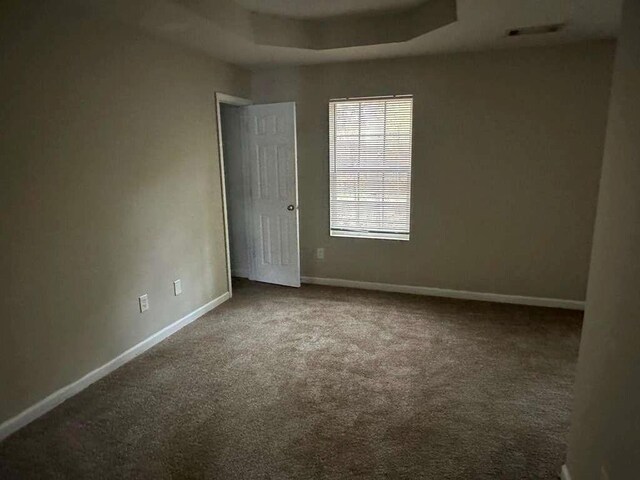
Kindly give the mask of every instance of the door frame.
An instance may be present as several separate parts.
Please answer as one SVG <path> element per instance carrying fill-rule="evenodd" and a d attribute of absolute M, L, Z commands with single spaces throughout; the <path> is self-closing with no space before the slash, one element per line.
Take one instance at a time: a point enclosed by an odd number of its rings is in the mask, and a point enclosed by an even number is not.
<path fill-rule="evenodd" d="M 224 229 L 225 245 L 227 280 L 229 297 L 232 297 L 232 277 L 230 255 L 229 226 L 228 219 L 228 209 L 226 193 L 226 180 L 223 145 L 222 138 L 221 110 L 220 105 L 227 104 L 237 106 L 244 106 L 253 104 L 252 100 L 219 92 L 215 92 L 216 122 L 216 132 L 218 143 L 219 166 L 220 172 L 220 182 L 222 193 L 223 221 Z"/>

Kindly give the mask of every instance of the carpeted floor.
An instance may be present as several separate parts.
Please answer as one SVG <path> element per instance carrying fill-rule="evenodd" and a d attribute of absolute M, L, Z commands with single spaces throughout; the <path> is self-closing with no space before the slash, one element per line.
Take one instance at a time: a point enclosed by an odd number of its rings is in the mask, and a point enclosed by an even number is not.
<path fill-rule="evenodd" d="M 110 478 L 313 479 L 318 478 L 555 479 L 563 463 L 582 313 L 560 310 L 452 300 L 315 286 L 293 289 L 241 281 L 236 283 L 233 299 L 18 432 L 0 444 L 0 479 L 54 478 Z"/>

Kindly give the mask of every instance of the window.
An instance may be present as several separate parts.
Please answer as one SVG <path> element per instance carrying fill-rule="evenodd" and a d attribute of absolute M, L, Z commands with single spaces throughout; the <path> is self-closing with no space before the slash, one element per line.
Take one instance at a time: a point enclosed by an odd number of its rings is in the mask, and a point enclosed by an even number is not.
<path fill-rule="evenodd" d="M 404 96 L 337 99 L 331 100 L 329 104 L 330 180 L 330 236 L 361 237 L 383 239 L 409 240 L 410 228 L 411 161 L 412 151 L 412 116 L 413 98 L 409 94 Z"/>

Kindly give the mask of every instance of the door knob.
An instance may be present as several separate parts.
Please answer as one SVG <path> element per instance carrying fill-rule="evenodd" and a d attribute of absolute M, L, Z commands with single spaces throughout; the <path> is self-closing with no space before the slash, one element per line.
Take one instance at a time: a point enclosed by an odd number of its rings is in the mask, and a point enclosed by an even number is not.
<path fill-rule="evenodd" d="M 293 204 L 291 204 L 287 206 L 287 210 L 292 211 L 296 208 L 295 207 Z"/>

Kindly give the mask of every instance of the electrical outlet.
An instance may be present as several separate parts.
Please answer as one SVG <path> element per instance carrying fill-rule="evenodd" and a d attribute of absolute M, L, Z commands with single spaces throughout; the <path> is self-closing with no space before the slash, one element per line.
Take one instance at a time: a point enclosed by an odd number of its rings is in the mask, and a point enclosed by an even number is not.
<path fill-rule="evenodd" d="M 174 288 L 174 295 L 176 296 L 181 294 L 182 292 L 181 280 L 179 279 L 178 279 L 173 282 Z"/>
<path fill-rule="evenodd" d="M 316 258 L 320 260 L 324 260 L 325 256 L 325 249 L 321 247 L 322 248 L 317 248 L 316 253 Z"/>
<path fill-rule="evenodd" d="M 139 301 L 140 313 L 144 312 L 149 309 L 149 306 L 148 295 L 146 294 L 143 295 L 139 297 Z"/>

